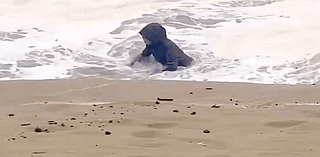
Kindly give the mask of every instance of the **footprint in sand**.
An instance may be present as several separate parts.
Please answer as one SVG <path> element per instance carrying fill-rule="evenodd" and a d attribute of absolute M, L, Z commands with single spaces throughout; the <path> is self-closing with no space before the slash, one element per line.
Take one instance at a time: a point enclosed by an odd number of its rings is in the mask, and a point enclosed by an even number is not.
<path fill-rule="evenodd" d="M 159 129 L 165 129 L 174 127 L 178 125 L 177 123 L 153 123 L 145 125 L 150 128 Z"/>
<path fill-rule="evenodd" d="M 268 122 L 263 125 L 267 126 L 274 127 L 282 128 L 296 126 L 307 122 L 305 121 L 289 120 L 287 121 L 276 121 Z"/>
<path fill-rule="evenodd" d="M 136 131 L 131 134 L 134 136 L 140 138 L 156 138 L 158 135 L 159 137 L 159 133 L 155 132 L 157 131 L 149 130 L 145 130 L 141 131 Z"/>

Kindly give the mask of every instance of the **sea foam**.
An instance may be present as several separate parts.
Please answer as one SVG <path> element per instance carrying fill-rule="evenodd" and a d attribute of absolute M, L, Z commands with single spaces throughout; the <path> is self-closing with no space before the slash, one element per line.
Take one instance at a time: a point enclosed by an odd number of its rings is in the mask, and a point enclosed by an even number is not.
<path fill-rule="evenodd" d="M 145 79 L 168 80 L 202 81 L 241 82 L 290 84 L 303 83 L 320 83 L 320 77 L 319 72 L 320 62 L 319 44 L 316 42 L 320 37 L 315 34 L 319 31 L 320 24 L 304 18 L 296 11 L 292 11 L 291 7 L 302 3 L 281 1 L 226 1 L 222 2 L 199 1 L 155 2 L 137 1 L 136 3 L 128 0 L 112 4 L 103 1 L 98 3 L 91 3 L 87 8 L 80 5 L 77 10 L 71 10 L 74 14 L 63 12 L 59 15 L 46 19 L 44 23 L 34 20 L 23 18 L 15 18 L 7 15 L 0 17 L 2 21 L 8 21 L 8 23 L 0 28 L 0 80 L 14 80 L 29 79 L 33 80 L 84 77 L 96 77 L 110 79 Z M 138 32 L 146 25 L 152 22 L 161 23 L 167 30 L 168 38 L 175 42 L 184 52 L 196 60 L 191 67 L 180 67 L 174 72 L 161 72 L 163 66 L 156 62 L 152 56 L 130 67 L 130 62 L 141 53 L 145 46 Z M 106 19 L 101 17 L 108 7 L 118 11 L 134 8 L 138 4 L 145 6 L 154 5 L 153 9 L 147 9 L 130 16 L 120 12 L 117 20 L 110 15 Z M 52 9 L 58 10 L 64 7 L 77 6 L 72 0 L 64 3 L 49 4 L 56 6 Z M 316 16 L 312 8 L 306 16 Z M 15 25 L 9 24 L 11 20 L 19 22 Z M 279 8 L 284 8 L 288 11 L 279 11 Z M 57 18 L 64 15 L 69 18 Z M 18 8 L 29 8 L 23 5 Z M 88 11 L 85 15 L 83 11 Z M 23 17 L 23 13 L 18 16 Z"/>

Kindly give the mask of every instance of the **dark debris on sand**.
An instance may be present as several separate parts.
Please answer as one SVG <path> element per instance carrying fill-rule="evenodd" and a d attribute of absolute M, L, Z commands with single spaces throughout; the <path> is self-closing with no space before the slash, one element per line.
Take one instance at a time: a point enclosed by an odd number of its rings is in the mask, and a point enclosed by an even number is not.
<path fill-rule="evenodd" d="M 173 99 L 171 98 L 159 98 L 158 96 L 157 100 L 160 101 L 173 101 Z"/>
<path fill-rule="evenodd" d="M 213 105 L 210 107 L 215 108 L 219 108 L 221 107 L 217 105 Z"/>
<path fill-rule="evenodd" d="M 105 135 L 111 135 L 111 132 L 109 131 L 105 131 Z"/>
<path fill-rule="evenodd" d="M 205 133 L 210 133 L 210 130 L 206 129 L 202 132 Z"/>
<path fill-rule="evenodd" d="M 173 111 L 173 112 L 178 113 L 180 111 L 176 109 L 174 110 Z"/>

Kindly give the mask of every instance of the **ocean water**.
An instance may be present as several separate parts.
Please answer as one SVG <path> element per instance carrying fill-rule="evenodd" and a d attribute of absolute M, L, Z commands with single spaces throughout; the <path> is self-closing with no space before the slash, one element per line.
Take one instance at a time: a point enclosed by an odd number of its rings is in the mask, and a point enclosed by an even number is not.
<path fill-rule="evenodd" d="M 320 2 L 312 0 L 301 1 L 297 0 L 245 0 L 241 1 L 207 0 L 178 0 L 174 1 L 154 0 L 120 0 L 116 1 L 100 0 L 9 0 L 0 3 L 0 73 L 0 80 L 35 80 L 86 77 L 96 77 L 110 79 L 132 80 L 141 79 L 166 80 L 199 81 L 243 82 L 273 84 L 295 84 L 300 83 L 307 84 L 320 83 L 320 11 Z M 196 60 L 191 67 L 179 67 L 177 71 L 171 72 L 160 72 L 163 66 L 156 62 L 152 56 L 129 67 L 130 62 L 141 53 L 145 46 L 141 37 L 138 33 L 144 26 L 152 22 L 161 23 L 167 31 L 168 38 L 175 42 L 184 52 Z"/>

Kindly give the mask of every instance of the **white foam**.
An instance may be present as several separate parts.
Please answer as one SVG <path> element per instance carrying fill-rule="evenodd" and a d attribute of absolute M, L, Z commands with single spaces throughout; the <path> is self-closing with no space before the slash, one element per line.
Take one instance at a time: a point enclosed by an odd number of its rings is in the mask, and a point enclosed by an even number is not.
<path fill-rule="evenodd" d="M 267 0 L 263 1 L 248 0 L 244 1 L 227 1 L 223 2 L 215 0 L 186 1 L 134 0 L 121 0 L 115 1 L 101 0 L 97 1 L 87 0 L 49 0 L 45 1 L 35 0 L 8 0 L 0 2 L 0 19 L 2 23 L 0 27 L 0 50 L 0 80 L 21 79 L 50 79 L 83 76 L 94 76 L 112 79 L 128 79 L 137 78 L 149 79 L 213 81 L 269 83 L 311 83 L 320 82 L 320 59 L 317 58 L 320 46 L 320 25 L 318 9 L 320 2 L 308 0 L 304 1 L 297 0 L 272 2 Z M 131 67 L 127 66 L 131 60 L 143 50 L 144 46 L 138 31 L 149 22 L 159 22 L 164 23 L 168 33 L 168 37 L 178 44 L 186 53 L 195 58 L 196 62 L 191 68 L 181 68 L 177 71 L 159 73 L 161 67 L 151 58 L 143 64 Z M 178 14 L 190 19 L 195 25 L 177 20 Z M 20 34 L 26 37 L 10 38 L 8 34 Z M 211 23 L 207 20 L 224 20 L 224 22 Z M 118 32 L 108 33 L 118 28 Z M 5 39 L 13 41 L 1 41 Z M 257 4 L 262 2 L 266 4 Z M 180 29 L 181 26 L 186 28 Z"/>

